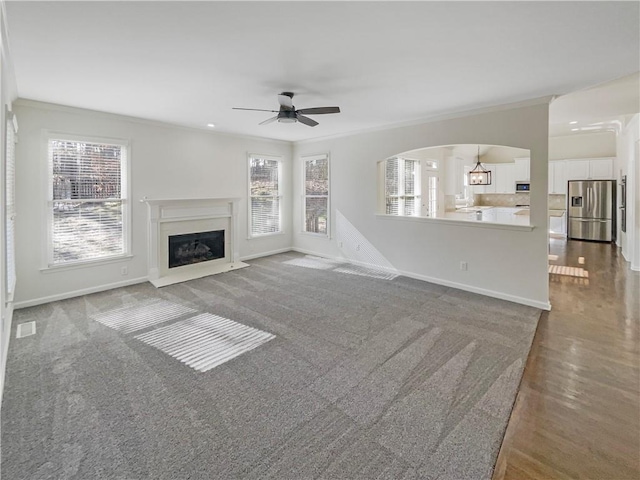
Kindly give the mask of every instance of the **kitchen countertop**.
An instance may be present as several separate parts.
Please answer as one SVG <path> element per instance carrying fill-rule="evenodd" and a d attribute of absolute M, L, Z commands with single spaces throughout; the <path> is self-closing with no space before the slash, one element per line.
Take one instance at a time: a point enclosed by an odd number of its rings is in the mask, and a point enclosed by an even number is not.
<path fill-rule="evenodd" d="M 566 210 L 562 209 L 550 209 L 549 212 L 549 216 L 552 217 L 561 217 L 565 215 Z"/>

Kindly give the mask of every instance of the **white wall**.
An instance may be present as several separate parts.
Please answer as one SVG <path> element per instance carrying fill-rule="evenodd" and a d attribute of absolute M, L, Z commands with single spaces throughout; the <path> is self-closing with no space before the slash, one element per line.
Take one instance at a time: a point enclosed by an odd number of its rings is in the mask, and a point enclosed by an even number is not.
<path fill-rule="evenodd" d="M 549 137 L 549 159 L 552 160 L 612 157 L 616 157 L 616 136 L 615 132 L 604 132 L 600 133 L 590 133 L 562 136 Z"/>
<path fill-rule="evenodd" d="M 19 100 L 14 105 L 20 123 L 19 142 L 17 146 L 17 236 L 20 240 L 17 249 L 18 281 L 16 289 L 16 306 L 32 304 L 142 279 L 147 276 L 147 207 L 139 199 L 223 197 L 240 197 L 240 256 L 246 257 L 289 248 L 291 244 L 291 144 L 285 142 L 227 135 L 148 122 L 120 116 L 29 101 Z M 70 134 L 127 139 L 130 146 L 132 222 L 132 260 L 62 271 L 42 270 L 46 265 L 46 227 L 47 175 L 46 130 Z M 248 190 L 248 152 L 282 156 L 285 163 L 283 196 L 284 234 L 248 240 L 247 202 Z M 128 265 L 128 275 L 123 277 L 120 270 L 123 265 Z"/>
<path fill-rule="evenodd" d="M 294 195 L 297 199 L 302 197 L 302 176 L 300 156 L 315 153 L 329 152 L 331 156 L 331 238 L 313 236 L 302 233 L 302 215 L 300 202 L 294 202 L 294 247 L 302 251 L 333 257 L 343 257 L 393 268 L 413 276 L 544 308 L 548 306 L 547 241 L 548 103 L 542 102 L 532 105 L 512 108 L 445 120 L 322 140 L 297 143 L 294 147 Z M 457 224 L 443 220 L 392 218 L 376 215 L 377 195 L 377 162 L 395 154 L 418 148 L 453 144 L 485 144 L 514 146 L 531 150 L 531 219 L 534 230 L 524 231 L 483 228 L 475 224 Z M 348 243 L 352 240 L 365 243 L 360 251 Z M 468 261 L 468 271 L 459 270 L 460 261 Z"/>
<path fill-rule="evenodd" d="M 640 270 L 640 115 L 636 114 L 625 126 L 617 137 L 617 147 L 616 178 L 619 184 L 623 175 L 627 175 L 627 233 L 620 231 L 620 216 L 618 220 L 619 243 L 624 257 L 629 263 L 633 270 Z"/>
<path fill-rule="evenodd" d="M 5 134 L 1 133 L 0 138 L 0 316 L 1 320 L 0 325 L 0 402 L 2 397 L 7 354 L 9 343 L 13 310 L 13 303 L 6 295 L 6 266 L 5 262 L 6 256 L 5 233 L 5 156 L 6 152 L 5 143 Z M 0 132 L 5 132 L 6 116 L 5 108 L 11 111 L 12 105 L 12 100 L 17 97 L 15 79 L 8 43 L 5 8 L 4 2 L 0 2 L 0 128 Z"/>

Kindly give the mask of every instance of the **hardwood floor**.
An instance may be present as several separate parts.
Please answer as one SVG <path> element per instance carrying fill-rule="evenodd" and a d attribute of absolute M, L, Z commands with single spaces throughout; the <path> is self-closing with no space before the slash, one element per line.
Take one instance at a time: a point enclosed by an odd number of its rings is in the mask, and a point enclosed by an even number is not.
<path fill-rule="evenodd" d="M 493 476 L 494 480 L 566 479 L 570 478 L 614 480 L 640 478 L 640 353 L 639 349 L 640 299 L 640 274 L 631 271 L 616 247 L 608 244 L 551 239 L 550 254 L 558 256 L 549 263 L 587 270 L 589 277 L 550 274 L 551 312 L 545 312 L 541 318 Z M 567 274 L 580 275 L 582 270 L 565 269 Z"/>

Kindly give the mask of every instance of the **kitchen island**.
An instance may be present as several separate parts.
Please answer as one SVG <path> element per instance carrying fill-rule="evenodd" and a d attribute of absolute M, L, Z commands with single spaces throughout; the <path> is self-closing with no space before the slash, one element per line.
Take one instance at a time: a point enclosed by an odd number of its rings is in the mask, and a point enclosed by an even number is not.
<path fill-rule="evenodd" d="M 529 208 L 525 207 L 504 207 L 479 206 L 475 207 L 467 207 L 459 208 L 454 211 L 447 211 L 442 218 L 446 219 L 459 220 L 474 222 L 486 222 L 513 225 L 530 225 L 530 221 Z"/>

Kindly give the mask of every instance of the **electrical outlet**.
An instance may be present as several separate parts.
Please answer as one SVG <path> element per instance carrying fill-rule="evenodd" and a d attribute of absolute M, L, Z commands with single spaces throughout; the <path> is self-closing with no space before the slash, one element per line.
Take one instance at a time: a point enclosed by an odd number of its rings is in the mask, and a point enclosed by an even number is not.
<path fill-rule="evenodd" d="M 468 266 L 467 262 L 463 261 L 461 261 L 460 264 L 460 270 L 465 271 L 469 270 L 468 269 Z"/>
<path fill-rule="evenodd" d="M 124 276 L 128 275 L 128 267 L 126 266 L 122 266 L 121 269 L 121 275 Z"/>
<path fill-rule="evenodd" d="M 360 245 L 359 243 L 356 247 L 356 251 L 360 251 Z"/>
<path fill-rule="evenodd" d="M 343 248 L 343 243 L 341 240 L 339 243 L 339 248 Z"/>

